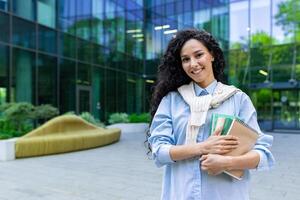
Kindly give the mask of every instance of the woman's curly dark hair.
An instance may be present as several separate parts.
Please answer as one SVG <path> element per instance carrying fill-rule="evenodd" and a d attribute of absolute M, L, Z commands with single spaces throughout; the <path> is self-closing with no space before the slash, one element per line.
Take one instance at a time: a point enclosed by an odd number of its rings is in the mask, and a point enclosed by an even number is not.
<path fill-rule="evenodd" d="M 208 50 L 213 56 L 214 60 L 212 64 L 213 68 L 214 77 L 219 81 L 223 81 L 223 74 L 225 66 L 225 62 L 223 52 L 220 47 L 216 39 L 209 33 L 203 30 L 191 29 L 185 29 L 177 32 L 176 36 L 170 41 L 158 67 L 157 81 L 156 81 L 150 104 L 151 122 L 163 97 L 172 91 L 176 91 L 178 87 L 188 83 L 192 80 L 185 72 L 182 67 L 180 53 L 183 46 L 187 41 L 191 39 L 195 39 L 201 42 Z M 147 138 L 151 135 L 148 131 Z"/>

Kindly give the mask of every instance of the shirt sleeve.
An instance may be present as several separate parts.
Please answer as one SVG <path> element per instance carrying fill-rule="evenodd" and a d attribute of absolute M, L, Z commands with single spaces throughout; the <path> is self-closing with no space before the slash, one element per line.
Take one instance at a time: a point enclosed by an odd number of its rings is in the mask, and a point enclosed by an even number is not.
<path fill-rule="evenodd" d="M 148 141 L 151 146 L 152 152 L 152 156 L 157 166 L 160 167 L 167 164 L 174 163 L 170 156 L 169 151 L 172 145 L 175 145 L 175 141 L 173 133 L 172 123 L 171 110 L 171 98 L 170 94 L 163 98 L 155 114 L 150 127 L 150 131 L 151 135 L 148 140 Z"/>
<path fill-rule="evenodd" d="M 239 116 L 241 119 L 251 127 L 255 129 L 259 133 L 259 137 L 253 149 L 255 151 L 260 155 L 260 160 L 256 170 L 260 171 L 267 170 L 271 169 L 274 166 L 275 160 L 270 150 L 271 147 L 273 142 L 273 136 L 265 134 L 261 131 L 257 121 L 257 113 L 250 99 L 247 95 L 243 93 L 241 100 Z"/>

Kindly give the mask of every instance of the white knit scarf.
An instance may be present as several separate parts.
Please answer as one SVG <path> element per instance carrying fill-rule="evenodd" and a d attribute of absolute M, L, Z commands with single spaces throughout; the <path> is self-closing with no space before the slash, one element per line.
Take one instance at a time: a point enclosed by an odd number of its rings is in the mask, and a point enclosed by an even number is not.
<path fill-rule="evenodd" d="M 206 119 L 207 113 L 210 108 L 216 108 L 233 95 L 240 90 L 237 87 L 225 85 L 220 82 L 218 82 L 213 95 L 210 94 L 202 96 L 196 96 L 193 83 L 192 81 L 190 84 L 179 87 L 178 90 L 181 95 L 185 101 L 190 107 L 191 115 L 187 125 L 186 134 L 186 144 L 196 143 L 198 133 L 201 126 L 204 125 Z"/>

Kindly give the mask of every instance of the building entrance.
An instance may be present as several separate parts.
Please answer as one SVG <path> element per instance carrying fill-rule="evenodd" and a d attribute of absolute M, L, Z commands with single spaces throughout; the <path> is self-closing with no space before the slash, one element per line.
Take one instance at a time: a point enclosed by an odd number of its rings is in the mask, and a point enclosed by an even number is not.
<path fill-rule="evenodd" d="M 91 86 L 84 86 L 78 85 L 76 91 L 77 89 L 76 93 L 77 99 L 76 112 L 79 114 L 83 112 L 87 112 L 91 113 Z"/>
<path fill-rule="evenodd" d="M 295 90 L 273 90 L 273 129 L 300 129 L 299 122 L 299 110 L 300 106 L 299 97 L 299 91 Z"/>

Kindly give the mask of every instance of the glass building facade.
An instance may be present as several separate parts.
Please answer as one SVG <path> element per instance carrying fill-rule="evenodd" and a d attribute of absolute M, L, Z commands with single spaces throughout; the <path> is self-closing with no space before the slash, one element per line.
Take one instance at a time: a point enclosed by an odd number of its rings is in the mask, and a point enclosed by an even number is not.
<path fill-rule="evenodd" d="M 249 94 L 258 112 L 258 118 L 262 128 L 266 130 L 285 129 L 289 129 L 300 130 L 300 91 L 299 87 L 300 73 L 300 0 L 270 0 L 262 1 L 258 0 L 240 1 L 230 1 L 229 24 L 229 48 L 227 52 L 229 68 L 228 77 L 229 82 L 240 87 Z"/>
<path fill-rule="evenodd" d="M 300 77 L 300 0 L 139 0 L 0 0 L 0 74 L 0 103 L 26 101 L 35 104 L 50 104 L 59 108 L 61 113 L 72 111 L 79 113 L 88 111 L 98 118 L 105 121 L 110 113 L 116 112 L 139 113 L 148 111 L 151 91 L 155 77 L 159 60 L 169 41 L 177 30 L 193 27 L 209 31 L 219 40 L 227 61 L 226 75 L 228 82 L 241 88 L 249 94 L 258 111 L 258 118 L 264 130 L 283 129 L 300 129 L 300 87 L 298 81 Z"/>

